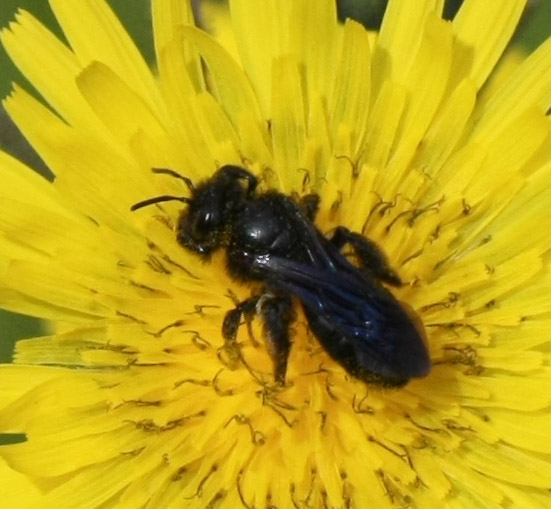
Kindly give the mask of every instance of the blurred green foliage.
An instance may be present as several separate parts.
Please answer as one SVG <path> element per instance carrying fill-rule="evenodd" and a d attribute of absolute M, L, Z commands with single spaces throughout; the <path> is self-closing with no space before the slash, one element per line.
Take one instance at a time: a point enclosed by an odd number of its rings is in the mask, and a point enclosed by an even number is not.
<path fill-rule="evenodd" d="M 154 55 L 151 28 L 151 17 L 149 9 L 149 0 L 107 0 L 126 26 L 147 60 L 152 64 Z M 551 0 L 534 0 L 524 17 L 516 39 L 525 49 L 532 50 L 551 34 Z M 0 362 L 10 361 L 14 341 L 20 338 L 36 336 L 44 333 L 44 329 L 38 321 L 31 318 L 0 311 Z M 6 27 L 13 20 L 17 9 L 25 9 L 31 12 L 59 36 L 63 39 L 63 35 L 50 9 L 46 0 L 0 0 L 2 4 L 0 11 L 0 27 Z M 339 14 L 341 18 L 353 17 L 372 29 L 379 25 L 386 5 L 386 0 L 339 0 Z M 0 148 L 12 153 L 34 168 L 44 173 L 47 172 L 40 160 L 24 142 L 7 120 L 0 115 Z M 18 82 L 31 91 L 32 87 L 20 74 L 0 47 L 0 97 L 6 96 L 10 91 L 12 82 Z M 448 0 L 445 13 L 447 18 L 452 18 L 461 1 L 457 0 Z"/>
<path fill-rule="evenodd" d="M 520 26 L 516 34 L 516 40 L 522 47 L 528 51 L 532 51 L 551 35 L 551 0 L 534 0 L 523 18 Z"/>

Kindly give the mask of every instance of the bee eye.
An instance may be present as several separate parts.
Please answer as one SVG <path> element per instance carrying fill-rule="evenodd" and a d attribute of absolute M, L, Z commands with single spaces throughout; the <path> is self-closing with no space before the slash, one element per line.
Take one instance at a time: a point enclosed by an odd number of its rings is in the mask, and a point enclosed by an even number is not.
<path fill-rule="evenodd" d="M 198 239 L 203 239 L 209 235 L 219 224 L 218 214 L 209 211 L 195 216 L 192 227 L 192 234 L 194 238 Z"/>

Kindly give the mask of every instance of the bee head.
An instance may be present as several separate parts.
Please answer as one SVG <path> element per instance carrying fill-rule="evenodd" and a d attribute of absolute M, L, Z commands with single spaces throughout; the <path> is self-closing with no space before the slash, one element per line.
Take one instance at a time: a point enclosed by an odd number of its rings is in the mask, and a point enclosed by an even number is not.
<path fill-rule="evenodd" d="M 192 190 L 192 197 L 187 208 L 183 210 L 180 216 L 177 229 L 177 240 L 184 247 L 207 257 L 224 244 L 238 209 L 243 200 L 252 194 L 256 185 L 256 178 L 247 171 L 239 167 L 227 165 L 220 168 L 211 178 L 204 181 Z"/>
<path fill-rule="evenodd" d="M 236 211 L 243 200 L 252 195 L 257 185 L 256 177 L 246 170 L 237 166 L 225 165 L 220 168 L 212 177 L 202 182 L 196 187 L 191 180 L 169 169 L 154 168 L 152 172 L 167 174 L 183 180 L 191 192 L 191 197 L 181 197 L 166 195 L 156 197 L 137 203 L 131 207 L 132 212 L 143 207 L 168 201 L 181 201 L 187 205 L 180 214 L 177 226 L 177 240 L 180 245 L 201 255 L 207 257 L 223 245 Z"/>

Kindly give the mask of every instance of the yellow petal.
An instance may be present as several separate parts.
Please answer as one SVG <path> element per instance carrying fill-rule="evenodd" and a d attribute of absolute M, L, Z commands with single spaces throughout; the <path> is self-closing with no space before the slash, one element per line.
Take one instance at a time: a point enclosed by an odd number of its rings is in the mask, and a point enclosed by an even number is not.
<path fill-rule="evenodd" d="M 20 89 L 16 89 L 10 98 L 5 101 L 5 107 L 31 143 L 41 154 L 46 163 L 56 176 L 56 185 L 72 203 L 74 207 L 97 219 L 104 218 L 106 222 L 116 225 L 116 230 L 123 231 L 128 229 L 128 220 L 121 219 L 130 215 L 129 206 L 145 195 L 150 196 L 147 186 L 152 174 L 148 171 L 145 177 L 140 178 L 134 163 L 115 145 L 106 141 L 105 137 L 97 139 L 89 132 L 85 130 L 72 129 L 38 101 Z M 74 172 L 75 167 L 88 167 L 87 172 Z M 132 195 L 124 199 L 120 189 L 125 189 Z M 105 174 L 112 176 L 114 180 L 106 179 Z M 132 185 L 120 186 L 123 181 Z M 106 196 L 109 190 L 113 193 L 110 197 Z"/>
<path fill-rule="evenodd" d="M 511 445 L 536 452 L 547 453 L 551 452 L 551 439 L 548 432 L 551 416 L 545 411 L 540 413 L 530 414 L 495 409 L 491 413 L 490 424 L 496 431 L 504 441 Z"/>
<path fill-rule="evenodd" d="M 156 60 L 162 80 L 166 72 L 171 72 L 171 67 L 175 62 L 166 59 L 166 49 L 175 43 L 179 42 L 179 54 L 185 74 L 189 74 L 196 91 L 204 90 L 205 85 L 199 56 L 193 49 L 190 44 L 180 40 L 181 27 L 188 25 L 194 25 L 194 18 L 191 3 L 187 0 L 182 1 L 176 0 L 152 0 L 153 31 L 155 39 Z"/>
<path fill-rule="evenodd" d="M 274 62 L 272 90 L 272 103 L 271 108 L 272 114 L 271 125 L 275 168 L 281 179 L 281 187 L 288 191 L 297 188 L 302 177 L 299 171 L 302 148 L 306 135 L 305 104 L 297 62 L 292 58 L 282 57 Z"/>
<path fill-rule="evenodd" d="M 491 97 L 476 114 L 480 118 L 475 131 L 478 136 L 487 136 L 493 131 L 521 116 L 526 110 L 536 107 L 541 113 L 545 114 L 551 104 L 551 39 L 544 43 L 521 64 L 502 84 L 500 88 L 493 93 Z"/>
<path fill-rule="evenodd" d="M 79 92 L 75 85 L 75 78 L 81 70 L 80 63 L 73 53 L 48 30 L 29 13 L 22 11 L 16 17 L 17 22 L 10 23 L 10 28 L 2 31 L 1 37 L 3 45 L 12 59 L 41 95 L 68 123 L 84 125 L 98 132 L 98 122 Z"/>
<path fill-rule="evenodd" d="M 473 83 L 469 79 L 465 79 L 456 88 L 438 112 L 430 126 L 424 138 L 413 164 L 417 166 L 425 168 L 428 174 L 434 176 L 447 161 L 462 136 L 476 103 L 476 90 Z"/>
<path fill-rule="evenodd" d="M 469 76 L 479 89 L 486 79 L 504 50 L 510 39 L 526 4 L 526 0 L 505 0 L 501 2 L 480 2 L 476 0 L 465 0 L 453 21 L 453 30 L 457 41 L 452 72 L 451 83 L 457 83 Z M 488 25 L 488 20 L 492 21 Z"/>
<path fill-rule="evenodd" d="M 144 99 L 155 114 L 163 117 L 164 109 L 153 77 L 146 63 L 132 40 L 110 8 L 104 0 L 75 0 L 69 3 L 62 0 L 50 0 L 50 5 L 69 43 L 82 67 L 86 66 L 95 61 L 100 61 L 112 69 L 126 82 L 132 84 L 133 90 Z M 82 19 L 86 19 L 87 30 L 82 29 Z"/>
<path fill-rule="evenodd" d="M 398 138 L 395 143 L 392 159 L 389 163 L 387 172 L 393 174 L 396 181 L 403 180 L 404 176 L 415 150 L 421 141 L 440 103 L 445 90 L 450 69 L 452 52 L 452 34 L 449 26 L 433 14 L 428 14 L 422 31 L 417 53 L 412 63 L 410 71 L 403 78 L 407 93 L 407 106 L 399 130 Z M 398 183 L 393 185 L 390 178 L 388 184 L 389 192 L 393 193 Z M 426 79 L 428 75 L 432 76 L 428 84 Z"/>
<path fill-rule="evenodd" d="M 338 67 L 334 72 L 335 77 L 329 110 L 330 116 L 329 125 L 333 127 L 332 138 L 336 137 L 338 128 L 342 124 L 354 127 L 351 153 L 355 154 L 359 149 L 368 119 L 370 100 L 371 76 L 370 50 L 368 34 L 360 25 L 353 21 L 349 20 L 345 23 L 341 46 L 341 55 L 338 61 Z M 351 47 L 358 48 L 358 51 L 350 51 Z"/>
<path fill-rule="evenodd" d="M 488 476 L 518 485 L 546 488 L 551 484 L 551 466 L 547 462 L 526 454 L 513 447 L 501 444 L 490 446 L 482 441 L 472 440 L 464 445 L 468 452 L 464 457 L 465 463 L 474 469 Z"/>
<path fill-rule="evenodd" d="M 427 17 L 432 13 L 440 16 L 443 6 L 443 2 L 439 0 L 391 0 L 388 4 L 374 50 L 373 63 L 373 76 L 374 88 L 377 93 L 384 82 L 389 79 L 405 84 L 405 77 L 413 64 L 413 59 L 421 43 L 421 38 Z"/>
<path fill-rule="evenodd" d="M 14 470 L 8 465 L 4 459 L 0 457 L 0 477 L 3 483 L 2 492 L 3 502 L 8 507 L 16 507 L 20 509 L 30 509 L 39 505 L 41 500 L 42 494 L 36 485 L 26 476 Z"/>
<path fill-rule="evenodd" d="M 334 72 L 333 66 L 334 52 L 337 47 L 338 28 L 336 22 L 336 9 L 335 2 L 331 0 L 306 0 L 298 2 L 280 2 L 276 0 L 270 0 L 264 3 L 261 10 L 254 0 L 230 1 L 231 16 L 240 56 L 259 98 L 264 118 L 270 118 L 270 106 L 273 102 L 272 91 L 273 76 L 272 61 L 294 54 L 298 64 L 304 72 L 303 79 L 314 94 L 326 92 Z"/>
<path fill-rule="evenodd" d="M 0 374 L 2 381 L 0 388 L 0 408 L 2 409 L 20 397 L 28 391 L 41 384 L 58 376 L 63 372 L 63 368 L 58 368 L 31 366 L 23 368 L 10 365 L 0 365 Z M 12 428 L 15 432 L 18 428 Z"/>
<path fill-rule="evenodd" d="M 256 116 L 260 114 L 254 93 L 245 75 L 228 52 L 213 39 L 201 31 L 193 27 L 183 27 L 182 33 L 195 47 L 200 55 L 204 58 L 213 79 L 214 91 L 220 104 L 224 105 L 229 109 L 225 111 L 236 126 L 240 114 L 247 111 Z"/>
<path fill-rule="evenodd" d="M 376 168 L 383 168 L 385 167 L 393 145 L 406 103 L 406 91 L 404 87 L 392 82 L 388 81 L 384 83 L 371 112 L 367 126 L 366 143 L 366 147 L 362 159 L 368 164 Z"/>

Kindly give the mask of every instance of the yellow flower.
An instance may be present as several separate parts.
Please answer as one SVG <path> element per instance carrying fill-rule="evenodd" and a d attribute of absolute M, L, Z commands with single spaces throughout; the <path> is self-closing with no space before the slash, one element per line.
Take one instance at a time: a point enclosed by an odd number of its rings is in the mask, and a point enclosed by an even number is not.
<path fill-rule="evenodd" d="M 25 11 L 2 34 L 2 41 L 14 61 L 41 94 L 47 106 L 17 86 L 3 105 L 57 177 L 52 185 L 6 154 L 0 154 L 1 187 L 0 242 L 0 302 L 4 308 L 52 320 L 56 334 L 18 342 L 14 364 L 0 367 L 0 431 L 25 435 L 20 443 L 0 447 L 0 475 L 4 507 L 147 508 L 188 507 L 545 507 L 551 486 L 550 253 L 551 153 L 549 111 L 551 104 L 551 41 L 546 42 L 488 93 L 481 94 L 521 15 L 525 0 L 466 0 L 453 22 L 442 21 L 440 0 L 391 0 L 376 40 L 354 21 L 338 25 L 333 0 L 265 0 L 232 0 L 230 7 L 239 60 L 194 25 L 188 4 L 181 0 L 152 0 L 158 75 L 154 75 L 106 4 L 99 0 L 49 0 L 69 45 L 60 42 Z M 427 332 L 433 368 L 429 376 L 392 391 L 354 380 L 320 348 L 301 315 L 297 320 L 285 387 L 276 387 L 259 320 L 239 331 L 240 357 L 229 363 L 220 331 L 225 313 L 251 292 L 225 274 L 223 252 L 207 264 L 178 244 L 173 229 L 183 204 L 173 202 L 131 213 L 134 203 L 161 194 L 187 195 L 182 181 L 150 172 L 153 167 L 172 168 L 198 182 L 225 164 L 241 165 L 262 176 L 262 185 L 290 193 L 319 192 L 322 201 L 316 224 L 325 233 L 341 223 L 379 243 L 406 284 L 392 292 L 419 313 Z"/>

